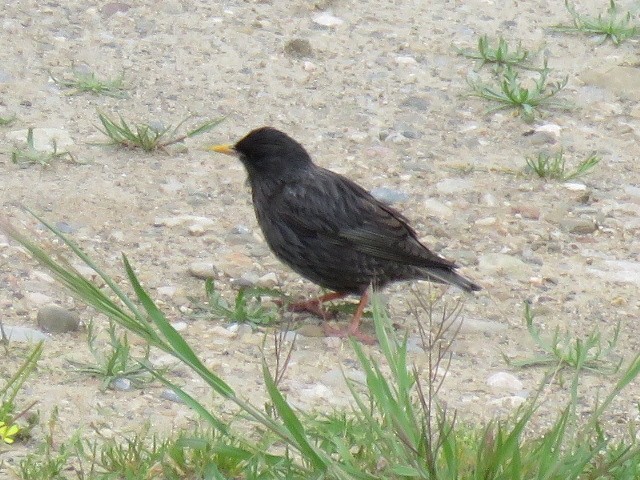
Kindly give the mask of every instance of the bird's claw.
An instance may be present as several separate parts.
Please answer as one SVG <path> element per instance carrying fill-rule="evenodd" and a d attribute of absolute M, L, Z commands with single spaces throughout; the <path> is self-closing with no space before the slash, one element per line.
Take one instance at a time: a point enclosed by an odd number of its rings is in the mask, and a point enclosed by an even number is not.
<path fill-rule="evenodd" d="M 346 328 L 339 328 L 333 327 L 325 323 L 323 327 L 324 332 L 326 336 L 332 336 L 336 337 L 345 338 L 352 337 L 364 344 L 369 345 L 373 345 L 378 342 L 376 338 L 363 332 L 358 328 L 354 328 L 352 324 Z"/>
<path fill-rule="evenodd" d="M 322 306 L 320 301 L 313 299 L 315 300 L 310 300 L 291 303 L 287 305 L 281 300 L 277 300 L 275 303 L 279 306 L 285 306 L 288 311 L 293 312 L 306 312 L 311 314 L 326 321 L 336 317 L 336 313 L 329 311 Z"/>

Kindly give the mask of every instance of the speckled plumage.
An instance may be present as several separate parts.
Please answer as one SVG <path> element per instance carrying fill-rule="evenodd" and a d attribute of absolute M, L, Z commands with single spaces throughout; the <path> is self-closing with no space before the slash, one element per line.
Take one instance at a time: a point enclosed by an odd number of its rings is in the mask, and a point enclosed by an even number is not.
<path fill-rule="evenodd" d="M 246 168 L 252 191 L 254 209 L 267 243 L 276 256 L 302 276 L 323 287 L 337 292 L 363 295 L 370 285 L 380 289 L 390 282 L 417 279 L 427 279 L 435 282 L 453 284 L 466 291 L 481 290 L 478 285 L 456 273 L 456 265 L 432 252 L 420 242 L 404 216 L 376 199 L 360 186 L 343 176 L 315 165 L 303 147 L 284 133 L 272 128 L 264 127 L 251 132 L 234 145 L 233 149 Z"/>

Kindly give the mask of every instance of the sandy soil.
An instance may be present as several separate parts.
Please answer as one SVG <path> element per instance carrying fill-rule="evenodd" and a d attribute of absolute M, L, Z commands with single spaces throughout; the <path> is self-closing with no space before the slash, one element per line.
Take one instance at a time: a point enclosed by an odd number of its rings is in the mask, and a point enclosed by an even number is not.
<path fill-rule="evenodd" d="M 193 318 L 194 296 L 203 299 L 203 282 L 188 273 L 192 262 L 211 262 L 219 271 L 218 284 L 229 299 L 235 290 L 232 279 L 276 273 L 279 288 L 298 296 L 312 296 L 318 289 L 289 271 L 269 254 L 255 222 L 241 164 L 233 159 L 204 152 L 203 145 L 236 140 L 253 128 L 268 124 L 284 130 L 305 145 L 319 164 L 347 175 L 368 188 L 385 187 L 408 197 L 395 205 L 409 217 L 428 245 L 460 264 L 485 290 L 465 303 L 464 316 L 468 321 L 453 346 L 454 358 L 441 396 L 465 418 L 484 418 L 503 413 L 535 390 L 545 370 L 510 370 L 501 357 L 531 356 L 536 351 L 523 323 L 523 300 L 531 300 L 545 334 L 558 326 L 580 336 L 599 328 L 608 339 L 618 321 L 622 327 L 615 356 L 629 359 L 638 352 L 637 324 L 640 304 L 640 173 L 637 164 L 640 128 L 638 46 L 634 39 L 617 47 L 588 38 L 549 32 L 548 26 L 570 21 L 562 2 L 506 1 L 503 8 L 491 1 L 384 2 L 168 1 L 112 2 L 87 7 L 86 1 L 36 2 L 28 0 L 3 4 L 0 24 L 6 41 L 0 53 L 0 116 L 17 115 L 14 124 L 0 128 L 2 213 L 15 224 L 33 229 L 43 243 L 51 241 L 19 207 L 24 204 L 67 230 L 99 264 L 121 279 L 120 252 L 126 252 L 148 288 L 171 319 L 187 327 L 182 331 L 210 366 L 245 396 L 263 396 L 259 362 L 263 332 L 230 331 L 223 322 Z M 67 438 L 78 428 L 127 433 L 150 419 L 160 431 L 188 424 L 194 415 L 183 406 L 163 399 L 159 385 L 125 392 L 99 391 L 100 381 L 73 372 L 66 360 L 88 358 L 85 332 L 49 336 L 39 368 L 18 400 L 36 400 L 44 422 L 55 405 L 60 409 L 60 438 Z M 560 97 L 574 108 L 550 111 L 531 125 L 505 111 L 486 116 L 487 103 L 468 97 L 468 75 L 491 76 L 455 50 L 474 47 L 483 34 L 504 36 L 511 43 L 548 57 L 552 80 L 570 80 Z M 305 336 L 300 338 L 285 385 L 289 398 L 299 407 L 343 408 L 349 396 L 339 378 L 340 367 L 358 377 L 349 343 Z M 1 243 L 0 296 L 4 326 L 35 326 L 36 311 L 52 301 L 77 311 L 85 323 L 95 316 L 48 279 L 37 265 L 5 238 Z M 191 124 L 225 115 L 227 120 L 213 131 L 163 155 L 95 145 L 105 140 L 96 128 L 98 110 L 134 121 L 171 125 L 192 114 Z M 508 171 L 522 171 L 526 156 L 564 148 L 570 164 L 595 151 L 603 158 L 593 172 L 570 186 Z M 55 161 L 49 168 L 14 166 L 8 153 L 27 127 L 57 129 L 53 134 L 82 164 Z M 130 96 L 125 99 L 70 94 L 53 83 L 49 75 L 68 76 L 74 65 L 108 78 L 124 73 Z M 415 333 L 415 320 L 410 314 L 413 298 L 404 285 L 387 289 L 392 320 Z M 613 406 L 611 419 L 620 426 L 636 419 L 639 388 L 635 382 Z M 615 376 L 587 374 L 581 391 L 585 411 L 612 386 Z M 567 399 L 567 383 L 549 385 L 540 418 L 552 418 Z M 487 385 L 487 378 L 505 370 L 523 382 L 500 389 Z M 33 442 L 2 451 L 0 459 L 12 463 L 37 445 L 39 430 Z M 14 342 L 0 363 L 13 366 L 23 348 Z M 207 398 L 206 388 L 183 372 L 186 388 Z M 598 13 L 606 2 L 581 3 L 580 11 Z M 425 354 L 415 351 L 416 362 L 424 366 Z"/>

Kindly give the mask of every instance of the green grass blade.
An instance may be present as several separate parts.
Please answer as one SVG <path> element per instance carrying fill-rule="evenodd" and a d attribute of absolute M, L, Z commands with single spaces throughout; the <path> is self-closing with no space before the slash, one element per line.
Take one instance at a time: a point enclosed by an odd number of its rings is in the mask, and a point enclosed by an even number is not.
<path fill-rule="evenodd" d="M 235 395 L 233 389 L 221 379 L 210 372 L 199 359 L 184 339 L 167 320 L 140 284 L 126 256 L 123 253 L 123 260 L 128 277 L 138 299 L 145 309 L 150 318 L 162 334 L 171 347 L 170 352 L 189 365 L 201 375 L 215 391 L 227 398 Z"/>
<path fill-rule="evenodd" d="M 263 376 L 267 390 L 272 402 L 288 431 L 296 441 L 297 446 L 302 454 L 310 461 L 314 468 L 324 472 L 328 469 L 328 464 L 329 460 L 321 457 L 313 446 L 309 443 L 303 426 L 293 410 L 286 401 L 278 389 L 266 363 L 267 362 L 263 362 Z"/>

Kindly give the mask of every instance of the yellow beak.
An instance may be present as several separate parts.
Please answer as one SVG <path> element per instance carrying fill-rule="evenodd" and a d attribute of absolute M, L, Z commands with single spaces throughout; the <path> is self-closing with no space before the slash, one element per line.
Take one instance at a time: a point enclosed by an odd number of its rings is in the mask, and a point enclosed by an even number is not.
<path fill-rule="evenodd" d="M 232 155 L 236 157 L 237 153 L 232 144 L 219 144 L 221 145 L 216 145 L 208 147 L 207 146 L 207 150 L 225 154 L 228 155 Z"/>

